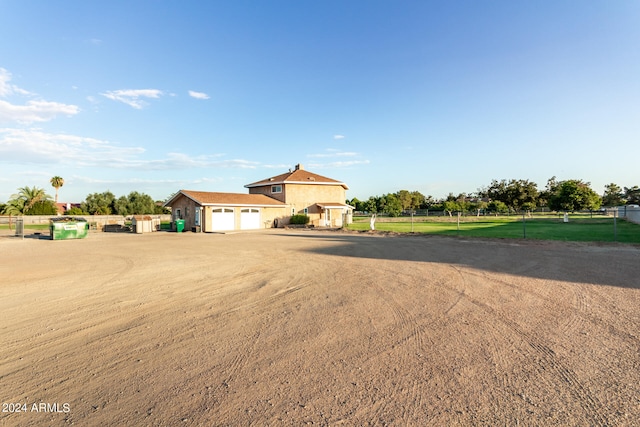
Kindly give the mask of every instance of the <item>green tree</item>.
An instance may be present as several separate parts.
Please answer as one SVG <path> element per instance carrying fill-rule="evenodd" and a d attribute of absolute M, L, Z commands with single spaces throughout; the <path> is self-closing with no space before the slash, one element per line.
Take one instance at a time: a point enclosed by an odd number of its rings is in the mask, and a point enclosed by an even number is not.
<path fill-rule="evenodd" d="M 477 213 L 475 214 L 479 217 L 481 212 L 487 209 L 488 205 L 488 203 L 484 201 L 480 198 L 476 198 L 470 202 L 469 205 L 469 210 Z"/>
<path fill-rule="evenodd" d="M 82 208 L 76 207 L 72 207 L 65 212 L 65 215 L 87 215 L 87 212 L 83 211 Z"/>
<path fill-rule="evenodd" d="M 456 201 L 458 205 L 458 210 L 462 213 L 469 211 L 471 208 L 471 204 L 469 200 L 469 198 L 466 193 L 461 193 L 456 197 Z"/>
<path fill-rule="evenodd" d="M 381 198 L 376 196 L 370 196 L 368 200 L 365 202 L 363 202 L 364 211 L 375 214 L 375 213 L 382 212 L 382 207 Z"/>
<path fill-rule="evenodd" d="M 420 209 L 430 209 L 435 205 L 437 204 L 436 200 L 432 197 L 434 196 L 428 195 L 430 196 L 423 196 L 423 198 L 420 205 L 419 206 Z"/>
<path fill-rule="evenodd" d="M 381 211 L 388 214 L 390 216 L 395 217 L 399 216 L 402 211 L 402 204 L 399 198 L 394 194 L 391 193 L 384 195 L 381 199 L 382 208 Z"/>
<path fill-rule="evenodd" d="M 172 212 L 168 208 L 163 206 L 164 202 L 160 201 L 155 201 L 154 212 L 152 213 L 161 215 L 164 214 L 169 214 Z"/>
<path fill-rule="evenodd" d="M 13 216 L 17 216 L 22 215 L 22 213 L 24 202 L 19 200 L 11 200 L 6 204 L 5 204 L 2 210 L 2 214 L 7 215 Z"/>
<path fill-rule="evenodd" d="M 349 200 L 346 201 L 347 204 L 354 207 L 355 211 L 357 211 L 362 212 L 367 210 L 364 202 L 361 201 L 355 197 L 353 199 Z"/>
<path fill-rule="evenodd" d="M 493 200 L 487 204 L 487 210 L 496 214 L 497 215 L 498 214 L 507 213 L 509 210 L 506 204 L 498 200 Z"/>
<path fill-rule="evenodd" d="M 442 207 L 444 211 L 446 211 L 451 218 L 453 212 L 463 212 L 465 207 L 463 202 L 466 197 L 465 193 L 461 193 L 457 196 L 454 196 L 452 192 L 447 197 L 442 203 Z"/>
<path fill-rule="evenodd" d="M 455 200 L 445 200 L 442 204 L 443 210 L 447 212 L 451 218 L 453 212 L 457 212 L 462 210 L 461 209 L 459 203 Z"/>
<path fill-rule="evenodd" d="M 538 200 L 539 194 L 536 183 L 526 180 L 521 179 L 519 180 L 511 180 L 508 185 L 507 190 L 508 198 L 508 202 L 504 202 L 516 212 L 522 210 L 530 210 L 535 209 Z"/>
<path fill-rule="evenodd" d="M 21 215 L 39 214 L 31 211 L 38 205 L 37 212 L 41 211 L 42 208 L 40 204 L 44 204 L 51 203 L 51 197 L 43 189 L 35 187 L 26 187 L 18 188 L 18 193 L 11 196 L 7 209 L 11 212 L 8 214 Z"/>
<path fill-rule="evenodd" d="M 50 181 L 52 186 L 54 187 L 56 191 L 55 196 L 55 203 L 58 203 L 58 191 L 64 184 L 64 179 L 59 176 L 53 176 Z"/>
<path fill-rule="evenodd" d="M 480 191 L 480 195 L 495 200 L 503 202 L 507 207 L 516 212 L 525 209 L 531 209 L 537 205 L 539 197 L 539 193 L 537 188 L 537 184 L 528 180 L 520 179 L 512 179 L 508 182 L 504 179 L 500 181 L 493 180 L 489 187 Z"/>
<path fill-rule="evenodd" d="M 114 206 L 115 200 L 115 196 L 109 191 L 101 193 L 94 193 L 87 196 L 85 200 L 81 205 L 81 209 L 91 215 L 109 215 L 115 211 Z"/>
<path fill-rule="evenodd" d="M 411 201 L 410 208 L 413 212 L 414 211 L 421 208 L 426 202 L 427 199 L 421 192 L 417 191 L 413 191 L 410 193 L 411 197 Z"/>
<path fill-rule="evenodd" d="M 34 204 L 28 212 L 27 215 L 57 215 L 58 213 L 57 207 L 52 200 L 46 200 L 44 201 L 40 201 Z"/>
<path fill-rule="evenodd" d="M 625 205 L 626 201 L 621 187 L 620 187 L 614 183 L 609 183 L 611 184 L 605 185 L 605 191 L 602 198 L 602 205 L 611 207 L 612 206 L 616 206 Z"/>
<path fill-rule="evenodd" d="M 419 208 L 424 204 L 426 199 L 424 195 L 417 191 L 400 190 L 395 194 L 396 198 L 400 201 L 402 211 L 414 211 Z"/>
<path fill-rule="evenodd" d="M 412 197 L 411 193 L 407 190 L 401 190 L 396 193 L 395 194 L 396 199 L 400 202 L 401 210 L 403 211 L 407 211 L 411 209 L 412 207 Z"/>
<path fill-rule="evenodd" d="M 115 200 L 113 206 L 114 206 L 113 213 L 119 215 L 126 216 L 132 214 L 132 212 L 130 212 L 129 206 L 129 202 L 126 196 L 122 196 Z"/>
<path fill-rule="evenodd" d="M 636 186 L 628 188 L 626 186 L 624 189 L 627 204 L 636 204 L 636 205 L 640 204 L 640 187 Z"/>
<path fill-rule="evenodd" d="M 548 200 L 548 206 L 551 210 L 558 211 L 576 211 L 588 209 L 593 210 L 598 209 L 601 204 L 601 199 L 599 195 L 590 188 L 590 183 L 574 179 L 559 182 L 555 182 L 548 186 L 549 191 Z"/>
<path fill-rule="evenodd" d="M 117 199 L 114 205 L 116 213 L 123 216 L 130 215 L 134 215 L 153 214 L 156 206 L 154 200 L 149 195 L 132 191 L 127 197 L 123 196 Z"/>

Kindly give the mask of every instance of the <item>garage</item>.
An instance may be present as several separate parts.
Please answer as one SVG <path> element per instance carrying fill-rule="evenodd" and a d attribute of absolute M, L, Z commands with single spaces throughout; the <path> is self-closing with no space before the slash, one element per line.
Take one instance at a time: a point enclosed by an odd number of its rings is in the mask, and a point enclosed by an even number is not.
<path fill-rule="evenodd" d="M 256 208 L 241 208 L 240 222 L 241 230 L 259 229 L 261 228 L 260 219 L 260 209 Z"/>
<path fill-rule="evenodd" d="M 212 208 L 212 231 L 226 231 L 235 229 L 235 216 L 233 208 Z"/>
<path fill-rule="evenodd" d="M 291 209 L 283 202 L 263 194 L 246 194 L 206 192 L 181 190 L 165 204 L 172 207 L 172 220 L 181 219 L 185 221 L 185 230 L 193 229 L 197 231 L 208 232 L 226 232 L 236 230 L 255 230 L 274 226 L 276 220 L 284 218 Z"/>

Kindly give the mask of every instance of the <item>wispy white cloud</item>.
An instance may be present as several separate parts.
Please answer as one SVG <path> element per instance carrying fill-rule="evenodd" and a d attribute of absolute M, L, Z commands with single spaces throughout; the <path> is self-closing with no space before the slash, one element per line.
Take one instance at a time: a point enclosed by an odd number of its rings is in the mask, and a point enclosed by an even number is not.
<path fill-rule="evenodd" d="M 106 141 L 73 135 L 48 133 L 37 129 L 26 129 L 0 128 L 0 161 L 12 163 L 65 164 L 76 166 L 104 166 L 122 159 L 138 155 L 144 152 L 144 148 L 136 147 L 123 147 Z"/>
<path fill-rule="evenodd" d="M 222 159 L 222 154 L 190 156 L 182 153 L 168 153 L 165 158 L 159 159 L 120 159 L 110 163 L 110 167 L 121 169 L 131 169 L 152 171 L 155 170 L 185 170 L 201 168 L 231 168 L 252 169 L 260 166 L 259 162 L 237 159 Z"/>
<path fill-rule="evenodd" d="M 12 79 L 12 74 L 7 70 L 3 68 L 0 68 L 0 97 L 7 97 L 14 94 L 25 95 L 23 96 L 34 95 L 30 92 L 15 85 L 9 83 Z"/>
<path fill-rule="evenodd" d="M 143 99 L 157 99 L 164 94 L 163 91 L 156 89 L 128 89 L 122 90 L 108 91 L 101 94 L 110 100 L 118 101 L 137 109 L 143 109 L 148 103 Z"/>
<path fill-rule="evenodd" d="M 343 157 L 353 157 L 359 154 L 355 152 L 342 151 L 338 149 L 332 149 L 330 148 L 324 153 L 310 154 L 306 156 L 309 158 L 320 158 Z"/>
<path fill-rule="evenodd" d="M 344 168 L 353 166 L 369 164 L 369 160 L 362 159 L 360 153 L 348 151 L 344 151 L 340 149 L 332 148 L 327 148 L 325 152 L 307 155 L 308 158 L 317 159 L 327 159 L 326 163 L 311 162 L 308 166 L 311 168 L 321 169 L 334 168 Z M 349 160 L 340 160 L 345 158 L 349 158 Z M 336 159 L 333 161 L 330 159 Z"/>
<path fill-rule="evenodd" d="M 65 115 L 69 116 L 77 114 L 79 110 L 78 106 L 55 102 L 40 100 L 29 100 L 26 104 L 22 105 L 15 104 L 4 100 L 0 100 L 0 121 L 9 122 L 29 123 L 49 121 L 59 115 Z M 0 68 L 0 98 L 8 98 L 15 95 L 26 96 L 32 96 L 32 93 L 17 86 L 10 83 L 12 76 L 10 72 L 3 68 Z"/>
<path fill-rule="evenodd" d="M 113 167 L 118 168 L 132 168 L 138 170 L 180 170 L 203 169 L 209 169 L 213 168 L 220 169 L 254 169 L 260 166 L 259 162 L 240 159 L 224 159 L 222 154 L 192 156 L 182 153 L 168 153 L 165 158 L 148 160 L 140 159 L 132 161 L 122 161 L 113 163 Z"/>
<path fill-rule="evenodd" d="M 145 153 L 145 149 L 140 147 L 129 147 L 98 139 L 73 135 L 48 133 L 38 129 L 28 129 L 0 128 L 0 163 L 28 163 L 32 164 L 63 165 L 78 167 L 96 167 L 125 170 L 149 171 L 203 169 L 220 168 L 253 169 L 261 166 L 260 162 L 241 159 L 225 159 L 223 154 L 197 155 L 193 156 L 182 153 L 168 153 L 161 159 L 147 159 L 142 157 Z"/>
<path fill-rule="evenodd" d="M 18 105 L 12 104 L 6 101 L 0 100 L 0 121 L 14 121 L 22 123 L 28 123 L 49 121 L 59 115 L 73 116 L 80 111 L 78 106 L 47 101 L 29 101 L 24 105 Z"/>
<path fill-rule="evenodd" d="M 333 136 L 333 139 L 336 140 L 340 140 L 345 138 L 345 136 L 340 134 L 337 134 Z"/>
<path fill-rule="evenodd" d="M 74 182 L 92 184 L 161 184 L 172 185 L 183 182 L 185 180 L 167 179 L 150 179 L 130 178 L 112 179 L 98 178 L 82 175 L 73 175 L 69 180 L 73 180 Z"/>
<path fill-rule="evenodd" d="M 208 94 L 202 92 L 198 92 L 190 90 L 188 92 L 190 97 L 197 99 L 205 100 L 210 98 Z"/>
<path fill-rule="evenodd" d="M 323 169 L 332 168 L 345 168 L 360 165 L 365 165 L 371 162 L 368 160 L 353 160 L 351 161 L 338 161 L 326 163 L 313 163 L 309 164 L 309 168 Z"/>
<path fill-rule="evenodd" d="M 283 163 L 279 164 L 261 164 L 260 166 L 261 168 L 270 169 L 274 169 L 285 170 L 292 167 L 291 166 L 291 165 Z"/>
<path fill-rule="evenodd" d="M 12 94 L 15 86 L 8 83 L 11 79 L 11 74 L 5 68 L 0 68 L 0 97 L 6 97 Z"/>

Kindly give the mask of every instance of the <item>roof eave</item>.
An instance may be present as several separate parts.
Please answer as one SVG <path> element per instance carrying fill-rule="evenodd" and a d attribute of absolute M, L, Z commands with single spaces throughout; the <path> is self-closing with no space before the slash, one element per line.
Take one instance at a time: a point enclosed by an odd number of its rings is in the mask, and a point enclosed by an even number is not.
<path fill-rule="evenodd" d="M 265 207 L 280 208 L 284 208 L 288 205 L 284 204 L 279 205 L 271 204 L 266 204 L 254 203 L 250 204 L 242 203 L 202 203 L 201 206 L 207 206 L 211 207 L 211 206 L 234 207 Z"/>
<path fill-rule="evenodd" d="M 274 181 L 270 182 L 264 182 L 258 183 L 248 184 L 243 187 L 247 188 L 251 188 L 268 186 L 273 185 L 285 185 L 289 184 L 306 185 L 329 185 L 342 186 L 346 190 L 350 189 L 345 183 L 339 182 L 329 182 L 307 181 Z"/>
<path fill-rule="evenodd" d="M 199 201 L 188 194 L 183 191 L 185 190 L 180 190 L 177 192 L 169 198 L 170 199 L 161 206 L 166 207 L 170 207 L 171 205 L 178 196 L 182 195 L 190 199 L 199 204 L 200 204 L 200 201 Z"/>

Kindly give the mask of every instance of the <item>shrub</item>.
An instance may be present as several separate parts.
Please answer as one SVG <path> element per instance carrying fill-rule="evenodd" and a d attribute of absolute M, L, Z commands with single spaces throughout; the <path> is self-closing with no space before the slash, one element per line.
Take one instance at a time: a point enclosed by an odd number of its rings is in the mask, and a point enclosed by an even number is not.
<path fill-rule="evenodd" d="M 309 216 L 302 214 L 296 214 L 298 215 L 293 215 L 290 220 L 290 224 L 297 224 L 304 225 L 308 224 L 310 220 Z"/>
<path fill-rule="evenodd" d="M 86 215 L 88 214 L 81 209 L 82 208 L 76 207 L 72 207 L 65 212 L 65 215 Z"/>
<path fill-rule="evenodd" d="M 24 215 L 57 215 L 57 208 L 52 201 L 41 201 L 34 204 Z"/>

